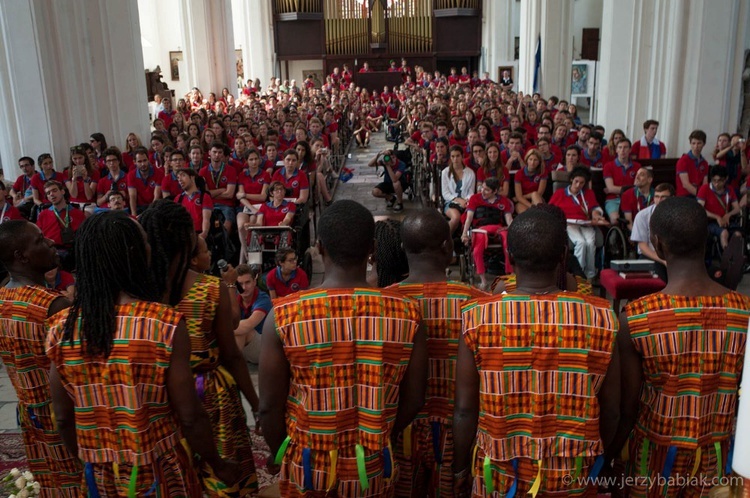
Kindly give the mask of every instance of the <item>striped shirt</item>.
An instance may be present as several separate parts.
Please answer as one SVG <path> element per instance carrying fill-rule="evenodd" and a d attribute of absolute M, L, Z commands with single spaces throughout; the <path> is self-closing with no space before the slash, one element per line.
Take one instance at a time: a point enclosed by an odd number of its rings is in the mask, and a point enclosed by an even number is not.
<path fill-rule="evenodd" d="M 313 453 L 321 455 L 331 450 L 348 451 L 359 443 L 365 450 L 378 452 L 387 447 L 398 405 L 400 384 L 411 356 L 414 336 L 419 326 L 420 315 L 417 303 L 393 291 L 358 288 L 354 289 L 321 289 L 304 291 L 278 300 L 274 308 L 277 331 L 291 367 L 291 382 L 287 405 L 287 432 L 293 443 L 312 449 Z"/>
<path fill-rule="evenodd" d="M 476 443 L 493 461 L 507 461 L 515 458 L 592 457 L 604 452 L 599 433 L 599 406 L 597 395 L 610 362 L 618 321 L 607 300 L 574 293 L 561 293 L 545 295 L 508 295 L 487 297 L 469 303 L 463 307 L 464 340 L 474 354 L 480 378 L 480 414 Z"/>
<path fill-rule="evenodd" d="M 626 308 L 631 337 L 635 348 L 643 357 L 644 382 L 636 431 L 643 433 L 655 444 L 692 449 L 729 439 L 732 433 L 737 407 L 738 391 L 744 359 L 750 310 L 750 298 L 735 292 L 729 292 L 720 296 L 683 297 L 657 293 L 630 303 Z"/>
<path fill-rule="evenodd" d="M 153 463 L 162 454 L 180 445 L 180 434 L 177 420 L 169 402 L 166 385 L 166 374 L 171 360 L 173 336 L 182 316 L 171 308 L 157 303 L 136 302 L 115 307 L 116 328 L 112 351 L 108 357 L 90 357 L 81 346 L 79 319 L 72 342 L 62 340 L 65 321 L 68 315 L 68 309 L 51 317 L 47 348 L 47 356 L 55 362 L 65 388 L 75 402 L 75 417 L 79 456 L 84 462 L 99 463 L 109 462 L 128 463 L 140 466 Z"/>

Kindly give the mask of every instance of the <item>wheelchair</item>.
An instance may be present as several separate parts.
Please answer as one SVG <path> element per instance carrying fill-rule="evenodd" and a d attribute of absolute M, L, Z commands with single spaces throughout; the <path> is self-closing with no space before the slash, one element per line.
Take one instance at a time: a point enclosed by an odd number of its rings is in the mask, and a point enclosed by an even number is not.
<path fill-rule="evenodd" d="M 488 234 L 482 227 L 489 225 L 501 225 L 503 220 L 503 213 L 499 210 L 481 206 L 475 212 L 474 225 L 469 232 L 469 243 L 465 245 L 459 242 L 456 246 L 461 281 L 473 284 L 477 274 L 477 269 L 473 254 L 473 234 L 477 232 L 487 233 L 488 239 L 488 245 L 483 254 L 486 273 L 496 275 L 503 275 L 507 273 L 505 262 L 506 249 L 499 231 L 493 235 Z M 459 252 L 459 247 L 463 249 Z"/>

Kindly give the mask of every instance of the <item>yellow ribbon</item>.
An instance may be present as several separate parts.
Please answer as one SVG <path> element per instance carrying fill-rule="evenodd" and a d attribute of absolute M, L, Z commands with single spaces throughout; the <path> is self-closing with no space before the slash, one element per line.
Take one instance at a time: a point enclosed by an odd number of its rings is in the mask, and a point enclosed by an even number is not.
<path fill-rule="evenodd" d="M 693 467 L 691 471 L 691 476 L 696 476 L 699 469 L 700 464 L 702 457 L 702 448 L 698 447 L 695 454 L 695 458 Z"/>
<path fill-rule="evenodd" d="M 404 456 L 408 458 L 412 456 L 412 425 L 410 424 L 404 429 L 403 434 L 403 446 Z"/>
<path fill-rule="evenodd" d="M 532 495 L 532 498 L 535 498 L 539 491 L 541 485 L 542 463 L 542 459 L 537 461 L 538 468 L 538 472 L 536 477 L 532 484 L 528 494 Z"/>
<path fill-rule="evenodd" d="M 334 449 L 329 451 L 330 459 L 330 465 L 329 469 L 328 478 L 327 491 L 331 491 L 336 486 L 337 478 L 337 474 L 336 472 L 337 466 L 338 450 Z"/>
<path fill-rule="evenodd" d="M 478 449 L 478 445 L 476 444 L 475 443 L 472 454 L 471 467 L 470 465 L 471 471 L 471 476 L 474 477 L 476 476 L 476 461 Z"/>

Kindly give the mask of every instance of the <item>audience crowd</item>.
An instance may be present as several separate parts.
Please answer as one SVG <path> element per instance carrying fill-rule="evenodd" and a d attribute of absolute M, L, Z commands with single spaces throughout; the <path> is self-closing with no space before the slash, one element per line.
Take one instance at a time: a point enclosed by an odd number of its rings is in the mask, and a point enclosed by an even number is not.
<path fill-rule="evenodd" d="M 322 87 L 273 79 L 266 90 L 250 80 L 236 99 L 227 89 L 205 98 L 197 88 L 175 102 L 161 97 L 154 107 L 153 131 L 147 141 L 130 132 L 120 149 L 99 132 L 71 149 L 65 168 L 57 168 L 50 153 L 18 159 L 22 174 L 12 184 L 0 182 L 0 260 L 10 278 L 0 290 L 0 353 L 19 398 L 19 418 L 30 468 L 46 496 L 252 496 L 259 489 L 243 395 L 273 454 L 266 467 L 279 475 L 281 496 L 595 496 L 599 487 L 626 486 L 632 496 L 704 496 L 730 473 L 739 386 L 750 314 L 750 299 L 711 281 L 705 267 L 706 241 L 714 237 L 722 250 L 743 230 L 736 218 L 747 204 L 748 150 L 743 136 L 721 133 L 709 160 L 703 155 L 708 135 L 697 129 L 687 137 L 688 152 L 657 139 L 658 121 L 646 119 L 641 138 L 580 122 L 575 104 L 514 91 L 509 74 L 498 84 L 456 67 L 447 75 L 410 68 L 405 60 L 388 70 L 402 73 L 403 85 L 380 92 L 357 88 L 350 68 L 335 69 Z M 429 167 L 439 186 L 440 209 L 406 209 L 404 221 L 375 222 L 370 211 L 354 201 L 332 201 L 328 181 L 352 138 L 361 148 L 388 126 L 404 137 L 412 153 L 382 151 L 369 164 L 384 167 L 383 181 L 372 190 L 394 212 L 402 211 L 414 168 Z M 597 236 L 611 224 L 629 231 L 640 255 L 657 263 L 667 287 L 617 310 L 589 292 L 597 274 Z M 286 227 L 307 218 L 311 205 L 321 206 L 314 243 L 325 268 L 323 283 L 313 290 L 294 249 L 281 246 L 267 275 L 246 263 L 248 240 L 255 227 Z M 449 280 L 445 274 L 461 243 L 472 246 L 479 286 Z M 492 296 L 482 253 L 493 236 L 503 241 L 505 278 Z M 212 233 L 240 239 L 239 255 L 212 277 Z M 674 181 L 653 186 L 652 160 L 677 156 Z M 259 365 L 259 397 L 242 354 Z M 367 278 L 368 266 L 377 277 L 376 286 Z"/>

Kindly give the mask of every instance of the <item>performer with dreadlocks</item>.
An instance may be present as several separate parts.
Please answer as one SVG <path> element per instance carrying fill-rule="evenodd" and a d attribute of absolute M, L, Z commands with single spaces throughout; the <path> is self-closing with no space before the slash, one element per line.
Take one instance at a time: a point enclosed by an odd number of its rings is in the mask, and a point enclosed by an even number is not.
<path fill-rule="evenodd" d="M 343 200 L 334 203 L 319 217 L 318 246 L 325 268 L 325 279 L 320 287 L 279 299 L 265 321 L 259 374 L 264 437 L 281 465 L 280 490 L 283 497 L 389 497 L 393 495 L 393 465 L 390 440 L 410 423 L 423 404 L 427 369 L 425 337 L 419 326 L 420 314 L 416 303 L 393 291 L 368 288 L 366 280 L 367 257 L 372 251 L 374 220 L 369 210 L 354 201 Z"/>
<path fill-rule="evenodd" d="M 258 399 L 243 357 L 235 341 L 229 291 L 219 278 L 189 270 L 180 262 L 192 259 L 195 245 L 195 232 L 192 219 L 184 207 L 170 200 L 158 200 L 142 214 L 141 221 L 148 235 L 152 253 L 152 273 L 163 291 L 162 295 L 184 315 L 191 341 L 191 366 L 195 379 L 195 388 L 207 412 L 214 431 L 214 440 L 223 458 L 240 462 L 235 485 L 228 487 L 208 464 L 201 462 L 200 475 L 205 492 L 214 497 L 237 497 L 246 496 L 258 489 L 250 436 L 239 392 L 243 393 L 250 403 L 255 414 L 258 410 Z"/>
<path fill-rule="evenodd" d="M 196 395 L 189 364 L 190 342 L 182 315 L 156 301 L 159 295 L 149 268 L 149 255 L 143 229 L 121 210 L 93 215 L 79 229 L 75 253 L 78 271 L 76 297 L 71 308 L 51 318 L 46 354 L 52 362 L 50 380 L 57 423 L 65 445 L 84 462 L 84 474 L 89 496 L 180 496 L 200 498 L 202 494 L 198 478 L 181 439 L 180 425 L 191 448 L 229 482 L 237 477 L 237 465 L 222 460 L 213 442 L 209 420 Z"/>
<path fill-rule="evenodd" d="M 373 263 L 373 271 L 377 276 L 377 287 L 386 287 L 403 280 L 409 273 L 409 267 L 407 259 L 401 244 L 401 222 L 393 219 L 387 219 L 375 223 L 375 231 L 374 236 L 375 244 L 374 253 L 371 259 Z"/>
<path fill-rule="evenodd" d="M 10 280 L 5 288 L 0 288 L 0 354 L 18 398 L 18 412 L 29 468 L 41 486 L 41 497 L 79 497 L 82 467 L 77 457 L 66 449 L 53 421 L 49 377 L 50 363 L 45 354 L 46 331 L 44 325 L 49 316 L 69 306 L 70 302 L 59 293 L 46 289 L 44 274 L 57 267 L 59 260 L 52 241 L 44 237 L 39 227 L 25 220 L 13 220 L 0 224 L 0 263 L 10 272 Z"/>
<path fill-rule="evenodd" d="M 487 295 L 466 283 L 447 281 L 445 270 L 452 260 L 453 246 L 448 222 L 436 209 L 423 209 L 407 215 L 401 226 L 401 237 L 409 266 L 409 278 L 388 288 L 418 301 L 421 307 L 427 338 L 427 345 L 430 365 L 425 405 L 410 426 L 405 429 L 395 448 L 395 453 L 399 468 L 399 474 L 396 486 L 396 496 L 440 496 L 449 497 L 453 495 L 453 479 L 451 467 L 453 454 L 453 442 L 452 427 L 455 380 L 454 376 L 458 342 L 461 336 L 461 306 L 468 300 Z"/>
<path fill-rule="evenodd" d="M 513 220 L 508 232 L 508 247 L 517 276 L 517 286 L 512 294 L 482 298 L 465 305 L 462 311 L 464 335 L 458 347 L 453 428 L 455 451 L 453 464 L 456 496 L 491 496 L 496 490 L 502 497 L 515 491 L 520 496 L 531 493 L 596 496 L 596 486 L 585 486 L 586 481 L 592 483 L 605 461 L 603 454 L 614 437 L 619 409 L 619 365 L 614 347 L 618 324 L 609 302 L 601 298 L 559 291 L 558 269 L 565 256 L 566 229 L 555 216 L 537 209 L 530 209 Z M 472 456 L 472 441 L 477 447 Z"/>

